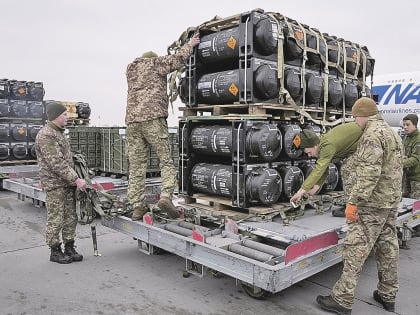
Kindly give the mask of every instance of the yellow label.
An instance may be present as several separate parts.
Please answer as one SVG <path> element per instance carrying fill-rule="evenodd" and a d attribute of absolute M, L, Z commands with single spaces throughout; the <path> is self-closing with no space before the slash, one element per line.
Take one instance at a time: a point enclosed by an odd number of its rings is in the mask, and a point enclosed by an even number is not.
<path fill-rule="evenodd" d="M 233 50 L 234 50 L 235 46 L 236 48 L 237 40 L 233 37 L 231 36 L 228 41 L 227 44 L 227 46 Z"/>
<path fill-rule="evenodd" d="M 66 107 L 69 119 L 70 118 L 76 118 L 78 117 L 77 110 L 77 105 L 78 103 L 76 102 L 60 101 L 61 104 Z"/>
<path fill-rule="evenodd" d="M 133 229 L 131 225 L 126 223 L 122 223 L 122 227 L 126 230 L 129 231 L 133 231 Z"/>
<path fill-rule="evenodd" d="M 296 148 L 299 148 L 301 143 L 301 139 L 299 134 L 298 134 L 294 137 L 293 141 L 293 145 L 294 144 Z"/>
<path fill-rule="evenodd" d="M 76 113 L 76 107 L 72 106 L 67 106 L 69 107 L 65 106 L 67 107 L 67 112 L 72 113 Z"/>
<path fill-rule="evenodd" d="M 310 264 L 306 261 L 301 261 L 299 264 L 299 268 L 304 269 L 308 267 L 309 265 Z"/>
<path fill-rule="evenodd" d="M 299 40 L 299 41 L 303 41 L 304 35 L 302 31 L 300 30 L 296 30 L 294 31 L 295 37 L 295 38 Z"/>
<path fill-rule="evenodd" d="M 229 88 L 229 91 L 232 95 L 237 96 L 239 90 L 238 89 L 234 83 L 232 83 Z"/>

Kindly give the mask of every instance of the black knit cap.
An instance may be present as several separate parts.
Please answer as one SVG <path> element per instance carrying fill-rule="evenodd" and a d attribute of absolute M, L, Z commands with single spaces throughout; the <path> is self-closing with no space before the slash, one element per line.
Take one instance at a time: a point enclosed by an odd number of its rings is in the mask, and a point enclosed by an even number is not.
<path fill-rule="evenodd" d="M 51 102 L 46 105 L 46 111 L 47 117 L 49 121 L 53 121 L 55 119 L 67 110 L 67 108 L 62 104 L 58 102 Z"/>

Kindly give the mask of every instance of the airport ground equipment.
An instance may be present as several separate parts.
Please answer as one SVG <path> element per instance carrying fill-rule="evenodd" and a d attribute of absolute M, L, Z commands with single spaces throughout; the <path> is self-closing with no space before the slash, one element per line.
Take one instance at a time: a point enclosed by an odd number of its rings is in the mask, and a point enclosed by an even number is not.
<path fill-rule="evenodd" d="M 208 272 L 228 275 L 241 284 L 245 292 L 255 298 L 265 298 L 268 294 L 279 292 L 296 283 L 326 269 L 342 260 L 341 253 L 343 240 L 347 230 L 344 218 L 339 218 L 331 216 L 332 200 L 337 197 L 332 193 L 309 198 L 305 201 L 304 208 L 294 208 L 284 203 L 269 207 L 252 207 L 241 211 L 233 210 L 227 198 L 197 194 L 190 201 L 187 197 L 174 199 L 182 213 L 181 220 L 167 220 L 165 214 L 152 206 L 151 211 L 145 215 L 143 222 L 130 220 L 130 213 L 117 204 L 111 205 L 103 198 L 103 209 L 106 214 L 101 220 L 103 225 L 130 236 L 138 240 L 139 249 L 148 254 L 157 254 L 163 250 L 186 259 L 184 276 L 191 274 L 203 276 Z M 399 207 L 397 224 L 402 248 L 407 247 L 413 228 L 420 226 L 420 201 L 404 198 Z M 35 177 L 4 179 L 4 189 L 16 192 L 20 200 L 31 199 L 40 207 L 45 200 L 45 194 L 38 187 L 39 180 Z M 100 184 L 105 190 L 117 195 L 125 195 L 127 180 L 105 177 L 94 177 L 92 181 Z M 159 199 L 160 189 L 160 178 L 148 178 L 146 185 L 150 205 L 154 204 Z"/>
<path fill-rule="evenodd" d="M 306 209 L 304 215 L 288 220 L 279 215 L 267 220 L 265 216 L 251 215 L 247 213 L 237 213 L 236 221 L 230 218 L 229 210 L 217 217 L 209 207 L 186 204 L 182 206 L 184 219 L 174 221 L 165 219 L 151 212 L 146 214 L 142 222 L 134 221 L 125 216 L 109 216 L 101 218 L 103 225 L 129 235 L 138 240 L 140 250 L 148 254 L 163 250 L 185 258 L 185 275 L 192 274 L 203 276 L 208 271 L 225 274 L 237 280 L 242 286 L 245 292 L 255 298 L 264 298 L 270 293 L 276 293 L 333 265 L 342 261 L 342 245 L 347 229 L 345 219 L 331 216 L 329 203 L 324 203 L 322 207 Z M 420 225 L 420 202 L 412 199 L 403 199 L 398 210 L 398 229 L 405 238 L 404 243 L 410 239 L 410 230 L 414 227 Z"/>

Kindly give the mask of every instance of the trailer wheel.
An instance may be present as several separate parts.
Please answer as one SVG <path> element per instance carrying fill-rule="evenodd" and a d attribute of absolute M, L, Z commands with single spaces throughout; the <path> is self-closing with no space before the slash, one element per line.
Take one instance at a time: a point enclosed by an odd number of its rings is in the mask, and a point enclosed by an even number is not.
<path fill-rule="evenodd" d="M 253 298 L 260 300 L 263 300 L 269 296 L 270 292 L 265 290 L 264 289 L 249 285 L 249 284 L 242 282 L 241 285 L 246 294 Z"/>

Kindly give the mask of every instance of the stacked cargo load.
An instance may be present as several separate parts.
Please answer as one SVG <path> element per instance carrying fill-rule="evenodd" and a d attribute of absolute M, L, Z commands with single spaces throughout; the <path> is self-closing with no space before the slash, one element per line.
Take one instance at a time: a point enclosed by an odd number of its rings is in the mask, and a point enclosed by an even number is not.
<path fill-rule="evenodd" d="M 85 126 L 89 125 L 90 120 L 91 110 L 89 103 L 83 102 L 55 101 L 57 100 L 46 100 L 45 102 L 46 106 L 49 102 L 56 102 L 60 103 L 67 108 L 68 120 L 67 125 L 69 126 L 76 125 L 80 125 Z"/>
<path fill-rule="evenodd" d="M 189 62 L 179 85 L 179 93 L 182 101 L 189 107 L 195 108 L 201 105 L 250 104 L 263 103 L 277 105 L 286 105 L 310 119 L 304 111 L 308 108 L 317 108 L 328 114 L 339 114 L 344 115 L 361 95 L 370 96 L 370 90 L 365 79 L 373 73 L 374 61 L 366 47 L 321 32 L 277 13 L 266 13 L 260 9 L 233 17 L 207 22 L 199 27 L 201 42 Z M 169 49 L 175 49 L 180 41 L 176 41 Z M 329 117 L 323 117 L 325 125 Z M 187 32 L 181 38 L 192 34 Z"/>
<path fill-rule="evenodd" d="M 41 128 L 45 123 L 45 108 L 43 99 L 45 92 L 42 82 L 12 80 L 6 79 L 0 79 L 0 163 L 4 165 L 9 164 L 28 164 L 36 162 L 36 153 L 34 145 L 36 135 Z"/>
<path fill-rule="evenodd" d="M 67 126 L 67 131 L 72 151 L 82 153 L 86 158 L 88 167 L 102 173 L 112 176 L 128 176 L 128 160 L 126 152 L 126 146 L 125 142 L 126 136 L 126 127 L 98 127 L 78 125 L 76 126 Z M 155 151 L 151 148 L 149 148 L 146 173 L 148 177 L 160 177 L 160 170 L 159 166 L 160 162 Z M 178 135 L 177 128 L 169 128 L 169 140 L 172 157 L 176 166 L 178 166 Z"/>
<path fill-rule="evenodd" d="M 299 146 L 299 133 L 304 129 L 310 129 L 320 135 L 340 124 L 351 121 L 351 108 L 356 100 L 362 96 L 371 96 L 368 78 L 373 76 L 374 61 L 367 47 L 325 33 L 282 15 L 259 9 L 230 17 L 214 19 L 186 31 L 167 50 L 172 54 L 195 32 L 199 32 L 201 41 L 187 62 L 185 69 L 173 74 L 171 80 L 172 101 L 178 94 L 186 107 L 182 108 L 184 118 L 180 121 L 180 169 L 180 192 L 193 201 L 199 198 L 214 200 L 211 195 L 227 198 L 227 203 L 220 198 L 217 202 L 241 208 L 248 208 L 260 205 L 275 207 L 279 203 L 285 203 L 294 195 L 313 168 L 315 161 L 307 156 Z M 339 164 L 330 164 L 326 183 L 322 186 L 322 193 L 333 193 L 341 189 L 339 175 Z"/>

